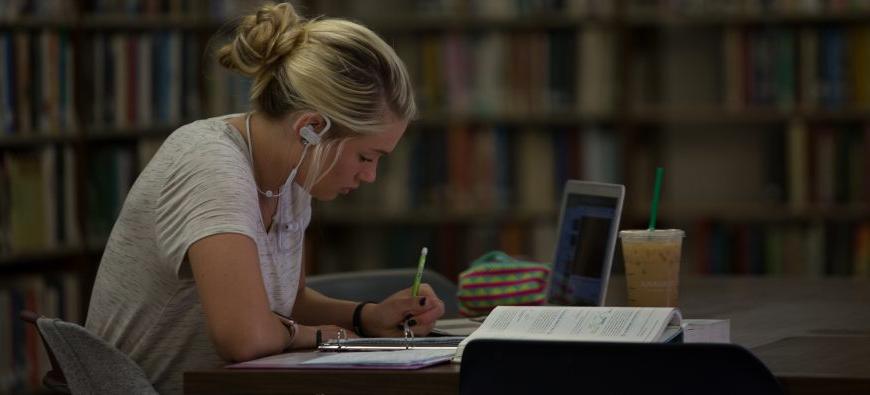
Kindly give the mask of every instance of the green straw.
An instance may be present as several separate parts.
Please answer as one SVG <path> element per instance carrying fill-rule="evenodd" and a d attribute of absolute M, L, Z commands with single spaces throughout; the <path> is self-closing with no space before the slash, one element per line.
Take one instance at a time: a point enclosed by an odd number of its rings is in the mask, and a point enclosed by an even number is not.
<path fill-rule="evenodd" d="M 661 186 L 664 171 L 663 167 L 657 167 L 656 172 L 654 189 L 649 226 L 649 230 L 654 230 L 655 228 L 657 217 L 657 213 L 659 202 Z"/>

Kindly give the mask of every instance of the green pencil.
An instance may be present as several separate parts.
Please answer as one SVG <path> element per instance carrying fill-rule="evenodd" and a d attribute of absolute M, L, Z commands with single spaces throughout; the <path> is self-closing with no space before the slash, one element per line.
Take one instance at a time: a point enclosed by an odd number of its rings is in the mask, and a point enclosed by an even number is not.
<path fill-rule="evenodd" d="M 422 247 L 418 263 L 417 271 L 413 282 L 412 289 L 412 296 L 418 296 L 419 289 L 421 282 L 424 268 L 428 251 L 427 247 Z"/>

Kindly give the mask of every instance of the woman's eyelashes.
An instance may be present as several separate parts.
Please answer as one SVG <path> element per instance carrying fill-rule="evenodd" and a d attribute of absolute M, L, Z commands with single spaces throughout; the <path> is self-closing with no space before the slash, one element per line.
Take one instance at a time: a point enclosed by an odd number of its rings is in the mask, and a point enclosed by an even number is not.
<path fill-rule="evenodd" d="M 359 161 L 368 163 L 369 162 L 373 162 L 374 160 L 374 159 L 366 157 L 367 156 L 361 155 L 359 157 Z"/>

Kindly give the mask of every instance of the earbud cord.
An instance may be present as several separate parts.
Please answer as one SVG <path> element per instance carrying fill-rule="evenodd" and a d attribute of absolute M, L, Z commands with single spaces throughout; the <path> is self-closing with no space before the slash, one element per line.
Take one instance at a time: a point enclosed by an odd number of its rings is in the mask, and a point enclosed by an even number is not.
<path fill-rule="evenodd" d="M 246 117 L 245 127 L 248 146 L 249 155 L 251 159 L 252 169 L 254 172 L 255 165 L 252 147 L 253 147 L 253 143 L 250 130 L 250 123 L 253 112 L 249 112 Z M 285 185 L 293 181 L 302 162 L 307 152 L 309 145 L 303 141 L 303 150 L 299 162 L 292 170 L 284 184 Z M 270 190 L 263 190 L 255 183 L 258 193 L 259 193 L 267 198 L 278 198 L 284 194 L 286 190 L 281 190 L 276 194 Z"/>
<path fill-rule="evenodd" d="M 266 229 L 265 224 L 261 216 L 258 214 L 258 218 L 263 228 L 266 233 L 265 240 L 269 253 L 273 260 L 278 258 L 278 254 L 269 234 L 269 229 Z M 252 141 L 250 131 L 250 120 L 253 112 L 247 114 L 246 119 L 246 132 L 249 154 L 251 160 L 252 172 L 254 168 L 254 159 L 252 149 L 253 142 Z M 278 198 L 285 192 L 283 191 L 274 195 L 271 190 L 263 191 L 257 187 L 258 192 L 268 198 Z M 298 165 L 291 171 L 291 175 L 287 178 L 291 180 L 295 178 L 296 171 L 299 167 Z M 304 150 L 307 150 L 307 144 L 303 151 L 303 158 L 305 153 Z"/>

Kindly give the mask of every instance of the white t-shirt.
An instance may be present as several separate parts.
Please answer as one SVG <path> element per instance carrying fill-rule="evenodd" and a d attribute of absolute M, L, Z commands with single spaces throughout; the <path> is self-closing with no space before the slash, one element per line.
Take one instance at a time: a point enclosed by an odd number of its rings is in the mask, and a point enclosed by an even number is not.
<path fill-rule="evenodd" d="M 218 355 L 211 341 L 187 256 L 188 249 L 197 240 L 220 233 L 236 233 L 245 235 L 256 241 L 263 280 L 272 310 L 289 316 L 293 308 L 300 275 L 304 231 L 310 220 L 310 195 L 295 183 L 280 198 L 277 213 L 267 234 L 262 225 L 254 176 L 245 140 L 235 127 L 228 124 L 226 116 L 197 121 L 181 127 L 169 136 L 132 186 L 107 243 L 95 281 L 88 312 L 86 327 L 129 356 L 140 365 L 160 393 L 179 395 L 182 391 L 182 373 L 189 370 L 220 367 L 226 364 Z"/>

